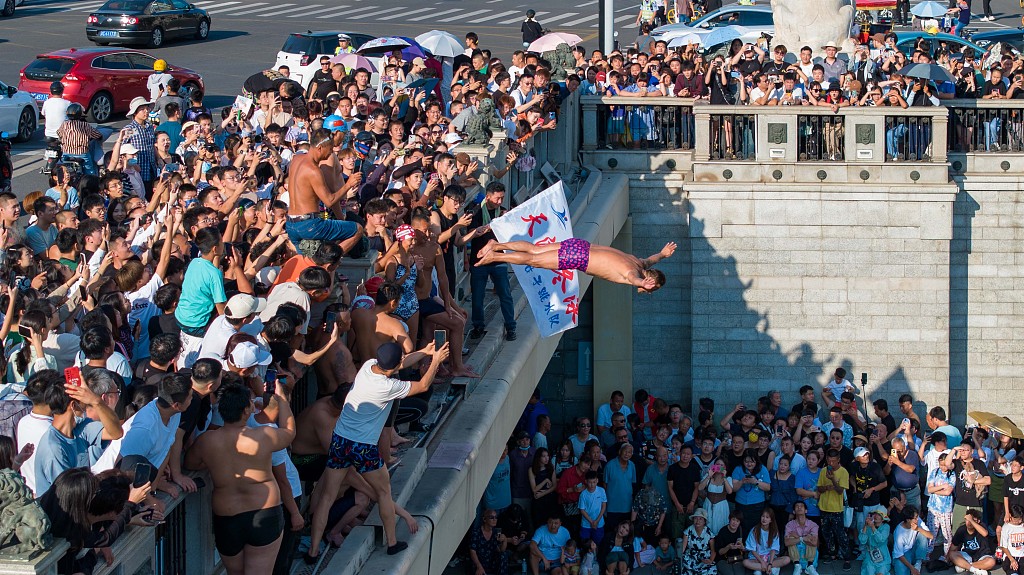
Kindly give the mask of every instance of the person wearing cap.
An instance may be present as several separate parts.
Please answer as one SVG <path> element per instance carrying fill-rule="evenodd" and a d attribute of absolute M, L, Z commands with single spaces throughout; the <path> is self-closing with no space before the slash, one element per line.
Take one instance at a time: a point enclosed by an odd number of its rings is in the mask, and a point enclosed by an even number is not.
<path fill-rule="evenodd" d="M 249 379 L 255 376 L 260 369 L 270 365 L 273 360 L 272 354 L 257 343 L 254 337 L 248 334 L 235 334 L 228 343 L 225 350 L 224 366 L 226 371 L 238 374 L 247 380 L 249 387 L 253 387 L 253 383 Z"/>
<path fill-rule="evenodd" d="M 355 53 L 355 48 L 352 44 L 351 38 L 349 35 L 342 33 L 337 34 L 338 46 L 335 50 L 334 54 L 337 55 L 348 53 Z"/>
<path fill-rule="evenodd" d="M 393 555 L 407 548 L 407 544 L 397 540 L 395 529 L 396 515 L 391 493 L 390 476 L 377 445 L 384 428 L 392 401 L 425 392 L 430 389 L 439 366 L 449 355 L 449 343 L 436 350 L 432 341 L 427 346 L 417 352 L 406 354 L 401 345 L 390 341 L 378 347 L 374 357 L 365 362 L 357 374 L 333 433 L 326 470 L 319 484 L 312 503 L 313 515 L 309 558 L 319 557 L 321 542 L 330 510 L 337 493 L 350 469 L 363 476 L 376 493 L 380 515 L 384 528 L 388 555 Z M 416 365 L 425 358 L 430 358 L 430 366 L 420 380 L 413 382 L 394 379 L 400 369 Z"/>
<path fill-rule="evenodd" d="M 409 337 L 415 344 L 418 335 L 419 315 L 419 304 L 416 292 L 417 279 L 422 272 L 412 251 L 416 233 L 412 226 L 403 223 L 395 232 L 395 242 L 392 246 L 391 252 L 383 262 L 386 281 L 402 286 L 403 292 L 399 305 L 394 314 L 408 325 Z"/>
<path fill-rule="evenodd" d="M 708 517 L 705 509 L 699 508 L 690 517 L 690 526 L 684 531 L 680 548 L 681 563 L 683 571 L 688 574 L 699 575 L 717 575 L 717 568 L 711 560 L 712 555 L 711 548 L 711 541 L 714 535 L 708 527 Z M 654 539 L 651 534 L 647 534 L 644 539 Z"/>
<path fill-rule="evenodd" d="M 119 133 L 112 157 L 112 163 L 117 156 L 118 144 L 131 146 L 135 150 L 135 158 L 141 180 L 146 186 L 145 192 L 151 191 L 153 181 L 156 177 L 155 150 L 155 130 L 148 122 L 149 113 L 151 108 L 151 102 L 141 97 L 136 97 L 130 103 L 127 117 L 131 120 Z M 108 166 L 108 169 L 115 169 Z"/>
<path fill-rule="evenodd" d="M 831 82 L 835 79 L 839 79 L 847 70 L 849 64 L 837 58 L 837 55 L 840 50 L 840 46 L 835 41 L 828 41 L 822 48 L 827 56 L 821 59 L 820 64 L 823 68 L 825 77 Z"/>
<path fill-rule="evenodd" d="M 422 78 L 424 70 L 426 70 L 425 60 L 421 57 L 416 57 L 412 60 L 410 69 L 406 74 L 406 84 L 410 84 Z"/>
<path fill-rule="evenodd" d="M 332 209 L 336 209 L 340 201 L 346 198 L 348 190 L 344 188 L 337 190 L 328 189 L 322 172 L 319 167 L 320 162 L 328 159 L 334 154 L 331 132 L 321 128 L 311 135 L 309 153 L 296 156 L 291 163 L 288 177 L 289 203 L 287 220 L 285 228 L 293 244 L 298 245 L 303 239 L 337 242 L 352 239 L 354 244 L 362 235 L 364 229 L 357 223 L 344 220 L 325 220 L 320 217 L 320 202 Z"/>
<path fill-rule="evenodd" d="M 884 506 L 881 504 L 880 493 L 888 487 L 888 482 L 880 465 L 872 459 L 870 450 L 865 447 L 857 447 L 854 451 L 854 463 L 850 468 L 851 482 L 851 501 L 856 502 L 854 524 L 859 524 L 863 522 L 866 515 L 877 510 L 884 510 Z"/>
<path fill-rule="evenodd" d="M 865 513 L 863 522 L 860 526 L 858 538 L 861 547 L 862 555 L 861 575 L 888 575 L 892 566 L 892 560 L 888 546 L 888 540 L 890 532 L 887 515 L 884 509 L 874 509 Z"/>
<path fill-rule="evenodd" d="M 224 362 L 226 358 L 226 349 L 228 340 L 234 335 L 240 331 L 242 327 L 267 307 L 267 299 L 257 298 L 248 294 L 242 293 L 235 295 L 227 301 L 225 312 L 210 323 L 202 342 L 199 353 L 199 358 L 211 358 Z"/>

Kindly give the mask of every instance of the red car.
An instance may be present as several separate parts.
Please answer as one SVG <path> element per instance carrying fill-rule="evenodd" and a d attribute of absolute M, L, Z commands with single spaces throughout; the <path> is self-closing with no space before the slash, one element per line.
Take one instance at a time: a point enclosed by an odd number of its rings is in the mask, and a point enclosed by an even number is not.
<path fill-rule="evenodd" d="M 59 80 L 65 87 L 63 98 L 84 106 L 91 122 L 104 123 L 116 118 L 115 113 L 127 112 L 131 99 L 140 96 L 148 98 L 147 78 L 153 73 L 153 65 L 157 58 L 141 51 L 113 48 L 70 48 L 39 55 L 20 71 L 18 90 L 29 93 L 40 107 L 48 97 L 50 84 Z M 195 89 L 203 89 L 204 85 L 200 74 L 189 69 L 168 64 L 166 71 L 181 82 L 183 96 Z"/>

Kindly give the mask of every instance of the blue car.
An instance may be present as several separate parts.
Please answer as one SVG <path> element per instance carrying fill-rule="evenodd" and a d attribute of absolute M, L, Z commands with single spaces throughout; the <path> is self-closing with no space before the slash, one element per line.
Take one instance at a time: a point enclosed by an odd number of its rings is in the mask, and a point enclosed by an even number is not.
<path fill-rule="evenodd" d="M 933 57 L 942 44 L 950 45 L 959 47 L 956 51 L 962 52 L 966 48 L 973 48 L 977 57 L 981 57 L 986 51 L 984 47 L 969 40 L 960 37 L 945 33 L 930 34 L 923 31 L 908 31 L 904 32 L 897 32 L 897 48 L 905 54 L 909 55 L 913 53 L 914 46 L 920 38 L 924 38 L 930 41 L 932 53 Z"/>
<path fill-rule="evenodd" d="M 991 45 L 997 43 L 1004 43 L 1009 45 L 1018 51 L 1024 52 L 1024 28 L 1019 27 L 979 32 L 970 36 L 970 40 L 976 44 L 986 48 Z"/>

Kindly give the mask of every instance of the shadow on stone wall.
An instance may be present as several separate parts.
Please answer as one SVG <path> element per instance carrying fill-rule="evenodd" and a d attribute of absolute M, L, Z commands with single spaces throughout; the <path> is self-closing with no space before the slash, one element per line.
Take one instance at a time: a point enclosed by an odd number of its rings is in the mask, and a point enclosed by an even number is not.
<path fill-rule="evenodd" d="M 980 204 L 966 191 L 959 191 L 953 205 L 953 216 L 952 239 L 950 243 L 949 272 L 949 408 L 950 417 L 954 425 L 966 425 L 965 416 L 968 404 L 968 372 L 969 258 L 971 253 L 972 221 L 975 214 L 980 208 Z"/>

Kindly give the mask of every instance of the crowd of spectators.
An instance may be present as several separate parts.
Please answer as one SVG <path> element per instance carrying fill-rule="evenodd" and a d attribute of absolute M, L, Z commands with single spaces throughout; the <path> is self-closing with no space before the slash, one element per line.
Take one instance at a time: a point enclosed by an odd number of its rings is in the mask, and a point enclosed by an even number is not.
<path fill-rule="evenodd" d="M 414 533 L 418 524 L 391 498 L 389 469 L 410 432 L 421 432 L 435 380 L 478 375 L 463 361 L 465 333 L 477 340 L 484 335 L 484 296 L 490 280 L 500 298 L 505 340 L 517 338 L 507 265 L 476 265 L 476 252 L 493 238 L 488 225 L 511 205 L 500 179 L 515 166 L 530 135 L 555 128 L 559 103 L 576 85 L 551 81 L 550 64 L 538 55 L 517 52 L 506 62 L 477 46 L 476 34 L 468 34 L 468 48 L 447 71 L 433 56 L 403 60 L 400 51 L 381 56 L 382 85 L 370 86 L 368 69 L 346 69 L 326 59 L 308 87 L 291 81 L 287 68 L 260 72 L 247 79 L 237 104 L 214 112 L 197 90 L 185 95 L 175 80 L 155 69 L 151 97 L 132 100 L 127 125 L 112 138 L 113 148 L 81 174 L 71 163 L 57 165 L 45 191 L 0 194 L 0 306 L 5 352 L 0 367 L 0 466 L 18 470 L 52 521 L 54 534 L 72 543 L 59 572 L 90 574 L 97 564 L 114 560 L 110 546 L 129 524 L 152 529 L 180 494 L 212 488 L 213 536 L 227 573 L 288 573 L 302 531 L 311 530 L 305 561 L 320 561 L 323 540 L 336 547 L 376 502 L 384 522 L 389 554 L 401 552 L 406 544 L 395 537 L 396 516 Z M 483 101 L 495 103 L 496 116 L 513 148 L 498 166 L 482 165 L 458 148 Z M 80 156 L 99 135 L 55 88 L 47 102 L 47 125 Z M 294 210 L 307 182 L 300 169 L 315 172 L 331 198 L 312 215 Z M 471 276 L 472 314 L 455 301 L 456 268 L 463 258 Z M 352 290 L 339 269 L 343 258 L 357 260 L 373 276 Z M 404 88 L 415 80 L 445 80 L 426 90 Z M 306 395 L 307 374 L 315 374 L 316 398 Z M 345 230 L 345 236 L 324 237 L 322 230 Z M 434 345 L 440 331 L 448 344 Z"/>
<path fill-rule="evenodd" d="M 948 423 L 945 408 L 932 405 L 921 418 L 909 393 L 899 397 L 896 411 L 882 398 L 866 404 L 841 367 L 824 388 L 802 387 L 790 408 L 779 391 L 770 391 L 751 406 L 739 404 L 722 414 L 710 398 L 700 399 L 696 415 L 638 389 L 630 405 L 617 390 L 593 417 L 580 415 L 562 439 L 552 436 L 551 416 L 537 392 L 530 401 L 491 478 L 479 506 L 479 518 L 469 534 L 470 573 L 503 575 L 518 569 L 559 574 L 694 573 L 702 575 L 778 575 L 782 567 L 800 574 L 816 575 L 821 564 L 834 562 L 848 572 L 859 559 L 861 575 L 916 575 L 948 569 L 982 575 L 999 568 L 1018 574 L 1024 557 L 1024 458 L 1019 441 L 980 425 L 963 430 Z"/>

